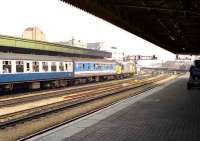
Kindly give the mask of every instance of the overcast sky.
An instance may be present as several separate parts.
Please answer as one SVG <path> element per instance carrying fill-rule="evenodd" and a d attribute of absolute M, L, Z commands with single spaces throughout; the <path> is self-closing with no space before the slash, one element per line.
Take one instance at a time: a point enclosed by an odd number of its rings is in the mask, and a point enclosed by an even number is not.
<path fill-rule="evenodd" d="M 158 56 L 160 60 L 174 59 L 175 55 L 156 46 L 132 34 L 109 23 L 71 6 L 62 2 L 58 0 L 0 0 L 0 15 L 1 19 L 0 26 L 0 34 L 21 37 L 22 33 L 26 27 L 37 26 L 45 33 L 47 40 L 51 42 L 58 41 L 65 41 L 70 40 L 73 36 L 78 39 L 84 42 L 104 42 L 110 46 L 116 46 L 122 51 L 129 54 L 133 54 L 152 55 L 154 54 Z"/>

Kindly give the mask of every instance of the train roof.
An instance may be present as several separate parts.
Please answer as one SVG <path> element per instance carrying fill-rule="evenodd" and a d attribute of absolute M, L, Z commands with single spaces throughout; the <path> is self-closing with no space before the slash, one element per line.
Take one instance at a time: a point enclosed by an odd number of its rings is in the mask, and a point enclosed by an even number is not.
<path fill-rule="evenodd" d="M 73 57 L 74 61 L 85 62 L 93 61 L 97 62 L 101 62 L 114 63 L 118 63 L 114 60 L 100 59 L 86 58 L 74 58 Z"/>
<path fill-rule="evenodd" d="M 59 56 L 54 56 L 40 55 L 28 54 L 24 54 L 8 53 L 0 53 L 0 59 L 9 60 L 28 60 L 43 61 L 72 61 L 72 58 Z"/>
<path fill-rule="evenodd" d="M 43 55 L 27 54 L 11 53 L 1 53 L 0 51 L 0 59 L 7 60 L 27 60 L 44 61 L 73 61 L 71 60 L 82 62 L 90 62 L 88 61 L 103 62 L 111 63 L 115 62 L 116 64 L 116 61 L 114 60 L 99 59 L 89 58 L 83 58 L 71 57 L 55 56 Z"/>

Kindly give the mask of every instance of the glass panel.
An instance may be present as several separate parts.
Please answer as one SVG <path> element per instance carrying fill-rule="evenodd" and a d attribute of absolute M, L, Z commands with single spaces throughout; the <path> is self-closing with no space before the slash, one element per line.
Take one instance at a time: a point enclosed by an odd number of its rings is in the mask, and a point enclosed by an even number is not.
<path fill-rule="evenodd" d="M 46 72 L 47 70 L 48 72 L 48 62 L 42 62 L 42 70 Z"/>
<path fill-rule="evenodd" d="M 52 62 L 51 65 L 51 70 L 52 72 L 56 72 L 57 71 L 56 66 L 56 62 Z"/>
<path fill-rule="evenodd" d="M 59 69 L 60 71 L 64 71 L 64 64 L 65 63 L 61 62 L 59 64 Z"/>
<path fill-rule="evenodd" d="M 91 66 L 89 62 L 88 65 L 88 70 L 91 70 Z"/>
<path fill-rule="evenodd" d="M 3 73 L 11 73 L 11 61 L 3 61 Z"/>
<path fill-rule="evenodd" d="M 32 63 L 33 71 L 34 72 L 39 72 L 39 62 L 34 62 Z"/>
<path fill-rule="evenodd" d="M 22 61 L 16 61 L 16 72 L 24 72 L 24 62 Z"/>
<path fill-rule="evenodd" d="M 85 64 L 82 64 L 82 70 L 85 70 Z"/>

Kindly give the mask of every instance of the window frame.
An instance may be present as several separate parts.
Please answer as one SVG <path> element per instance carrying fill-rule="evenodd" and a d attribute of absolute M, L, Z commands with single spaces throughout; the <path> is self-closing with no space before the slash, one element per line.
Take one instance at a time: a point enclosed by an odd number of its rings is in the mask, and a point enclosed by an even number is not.
<path fill-rule="evenodd" d="M 33 73 L 37 73 L 40 72 L 39 65 L 40 67 L 39 61 L 32 61 L 32 71 Z M 34 66 L 36 66 L 36 70 L 35 67 Z"/>
<path fill-rule="evenodd" d="M 49 67 L 48 63 L 49 65 L 48 61 L 42 61 L 41 64 L 42 72 L 48 72 L 49 71 Z M 46 70 L 46 68 L 47 68 L 47 69 Z"/>
<path fill-rule="evenodd" d="M 60 72 L 64 72 L 65 71 L 65 63 L 64 62 L 59 62 L 59 65 L 58 67 Z M 61 66 L 64 68 L 61 70 Z M 61 65 L 62 64 L 62 65 Z"/>
<path fill-rule="evenodd" d="M 24 61 L 22 60 L 17 60 L 15 61 L 16 73 L 24 73 L 25 72 L 24 65 Z M 20 66 L 22 70 L 21 69 L 20 72 L 18 67 Z M 19 63 L 18 64 L 18 62 L 19 62 Z"/>
<path fill-rule="evenodd" d="M 54 61 L 50 63 L 51 71 L 52 72 L 57 72 L 58 71 L 57 68 L 57 62 L 54 62 Z"/>
<path fill-rule="evenodd" d="M 12 61 L 10 60 L 2 60 L 2 74 L 11 74 L 12 73 L 12 69 L 13 65 L 12 67 Z M 10 71 L 6 72 L 4 72 L 4 65 L 10 65 Z M 3 63 L 6 62 L 11 62 L 7 64 L 5 64 Z"/>

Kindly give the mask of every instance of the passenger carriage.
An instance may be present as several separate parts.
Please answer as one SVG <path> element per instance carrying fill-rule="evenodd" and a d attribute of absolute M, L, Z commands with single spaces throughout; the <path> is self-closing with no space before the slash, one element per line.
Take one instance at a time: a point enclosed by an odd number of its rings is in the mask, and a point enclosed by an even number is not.
<path fill-rule="evenodd" d="M 81 83 L 94 82 L 106 80 L 110 80 L 128 77 L 133 74 L 132 68 L 133 64 L 126 63 L 122 64 L 112 60 L 99 59 L 81 58 L 75 58 L 55 56 L 24 54 L 0 53 L 0 90 L 11 90 L 17 88 L 21 89 L 23 88 L 34 89 L 45 88 L 66 86 L 70 84 L 76 84 Z"/>
<path fill-rule="evenodd" d="M 75 71 L 74 76 L 75 78 L 84 79 L 84 78 L 88 80 L 86 81 L 97 81 L 107 79 L 114 79 L 114 77 L 116 74 L 116 68 L 117 62 L 115 61 L 106 60 L 102 59 L 76 59 L 74 60 L 75 66 Z"/>
<path fill-rule="evenodd" d="M 56 56 L 56 57 L 41 55 L 20 54 L 4 53 L 0 53 L 0 87 L 3 89 L 12 89 L 14 84 L 15 84 L 23 83 L 23 85 L 28 84 L 28 86 L 32 89 L 36 89 L 40 87 L 40 81 L 43 86 L 48 85 L 50 85 L 50 84 L 46 84 L 45 82 L 51 82 L 52 85 L 65 85 L 63 80 L 67 80 L 73 78 L 73 63 L 72 59 L 65 57 L 60 57 Z M 55 80 L 59 80 L 59 82 L 57 81 Z"/>

